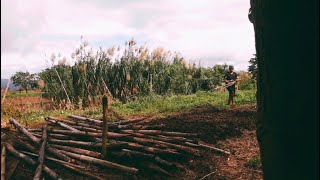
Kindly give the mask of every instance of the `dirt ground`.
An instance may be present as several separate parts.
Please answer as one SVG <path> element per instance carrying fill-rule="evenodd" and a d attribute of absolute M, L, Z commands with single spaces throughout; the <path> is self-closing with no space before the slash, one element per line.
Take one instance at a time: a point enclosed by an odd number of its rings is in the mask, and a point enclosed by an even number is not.
<path fill-rule="evenodd" d="M 199 139 L 214 146 L 231 152 L 231 155 L 225 155 L 214 152 L 204 151 L 202 157 L 193 157 L 186 161 L 180 162 L 187 170 L 178 172 L 172 172 L 174 176 L 170 178 L 163 178 L 151 173 L 147 173 L 147 178 L 143 177 L 132 177 L 113 172 L 100 172 L 104 174 L 110 174 L 109 179 L 183 179 L 188 180 L 199 179 L 212 172 L 212 174 L 203 179 L 231 180 L 238 179 L 262 179 L 262 171 L 260 165 L 250 164 L 259 158 L 259 148 L 256 140 L 255 127 L 256 110 L 254 105 L 245 105 L 233 109 L 223 110 L 219 110 L 211 106 L 199 107 L 193 109 L 193 110 L 181 113 L 177 113 L 164 118 L 150 120 L 145 122 L 147 124 L 164 124 L 163 130 L 170 131 L 188 132 L 201 134 Z M 34 171 L 28 169 L 21 161 L 11 179 L 28 179 L 26 176 L 32 177 Z M 67 170 L 59 169 L 64 171 L 62 177 L 69 179 L 87 179 L 76 175 Z M 52 168 L 56 169 L 57 167 Z"/>
<path fill-rule="evenodd" d="M 200 139 L 217 147 L 231 152 L 230 156 L 221 155 L 214 152 L 207 152 L 203 158 L 194 159 L 186 163 L 188 170 L 185 172 L 178 175 L 179 179 L 199 179 L 212 172 L 215 172 L 206 178 L 205 179 L 233 180 L 236 179 L 263 179 L 261 167 L 252 167 L 248 165 L 249 160 L 259 159 L 259 147 L 256 139 L 255 126 L 256 110 L 255 105 L 244 105 L 235 108 L 221 111 L 211 106 L 202 107 L 198 107 L 190 111 L 182 113 L 178 113 L 165 118 L 153 120 L 148 124 L 164 124 L 166 129 L 166 130 L 195 133 L 201 133 Z"/>

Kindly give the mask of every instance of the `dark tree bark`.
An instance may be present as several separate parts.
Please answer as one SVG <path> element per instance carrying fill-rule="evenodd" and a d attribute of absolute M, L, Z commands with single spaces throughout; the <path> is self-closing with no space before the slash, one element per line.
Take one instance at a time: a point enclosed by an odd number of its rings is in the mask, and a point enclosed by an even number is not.
<path fill-rule="evenodd" d="M 317 110 L 319 105 L 318 97 L 319 89 L 319 80 L 318 76 L 319 68 L 319 55 L 317 50 L 319 45 L 318 32 L 319 11 L 318 1 L 297 1 L 287 0 L 283 1 L 273 0 L 251 0 L 252 16 L 255 32 L 256 46 L 256 50 L 258 62 L 257 101 L 258 106 L 257 137 L 260 147 L 264 176 L 265 180 L 286 179 L 319 179 L 318 175 L 319 151 L 318 135 L 319 131 L 318 121 L 319 114 Z M 296 82 L 302 85 L 296 88 Z"/>

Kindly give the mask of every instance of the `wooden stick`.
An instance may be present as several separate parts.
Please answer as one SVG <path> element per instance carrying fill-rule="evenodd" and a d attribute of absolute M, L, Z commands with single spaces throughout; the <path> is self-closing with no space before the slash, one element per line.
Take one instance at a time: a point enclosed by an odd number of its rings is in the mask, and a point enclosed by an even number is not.
<path fill-rule="evenodd" d="M 156 165 L 150 162 L 142 162 L 143 164 L 143 166 L 145 166 L 155 171 L 168 176 L 172 176 L 172 175 L 163 169 Z"/>
<path fill-rule="evenodd" d="M 102 127 L 100 126 L 96 126 L 91 124 L 83 123 L 76 121 L 72 121 L 63 119 L 59 119 L 51 117 L 46 117 L 49 119 L 55 120 L 56 121 L 60 121 L 67 124 L 71 125 L 84 126 L 82 127 L 94 128 L 98 130 L 102 130 Z"/>
<path fill-rule="evenodd" d="M 80 131 L 70 126 L 58 121 L 51 119 L 45 118 L 45 120 L 54 124 L 56 124 L 71 131 L 78 132 Z"/>
<path fill-rule="evenodd" d="M 46 119 L 45 120 L 55 124 L 61 125 L 60 126 L 69 130 L 71 131 L 69 132 L 75 133 L 79 133 L 83 134 L 83 133 L 87 134 L 89 132 L 83 132 L 75 128 L 61 122 L 55 120 L 49 119 L 48 118 Z M 102 140 L 98 138 L 93 138 L 93 140 L 98 141 L 98 142 Z M 91 133 L 90 131 L 90 135 L 97 135 L 97 133 Z M 100 134 L 99 132 L 98 134 Z"/>
<path fill-rule="evenodd" d="M 71 165 L 78 168 L 83 169 L 85 169 L 85 167 L 78 165 L 73 164 L 69 162 L 66 162 L 61 160 L 46 156 L 45 159 L 46 159 L 59 164 L 66 164 Z M 21 151 L 21 153 L 36 157 L 39 157 L 39 155 L 37 154 L 25 151 Z"/>
<path fill-rule="evenodd" d="M 28 130 L 27 130 L 19 123 L 14 119 L 13 118 L 9 118 L 10 123 L 14 125 L 17 129 L 30 139 L 32 142 L 37 144 L 38 146 L 40 143 L 40 139 L 31 134 Z M 50 147 L 46 148 L 49 152 L 53 154 L 57 157 L 58 157 L 63 160 L 67 161 L 71 161 L 71 159 L 63 154 L 60 153 L 60 152 L 53 148 L 48 148 Z"/>
<path fill-rule="evenodd" d="M 15 156 L 21 159 L 27 163 L 31 165 L 36 165 L 36 161 L 35 161 L 29 157 L 17 151 L 11 144 L 7 143 L 6 144 L 6 148 Z M 45 173 L 54 179 L 58 179 L 61 180 L 61 178 L 53 171 L 46 166 L 44 164 L 43 168 L 44 172 L 47 172 Z"/>
<path fill-rule="evenodd" d="M 169 137 L 171 136 L 156 136 L 146 135 L 144 134 L 131 132 L 120 130 L 120 132 L 127 133 L 134 136 L 144 138 L 157 140 L 167 142 L 176 144 L 183 145 L 191 147 L 200 147 L 200 145 L 192 144 L 194 143 L 185 142 L 185 140 L 178 139 L 174 138 Z M 187 139 L 183 137 L 182 137 L 180 138 Z"/>
<path fill-rule="evenodd" d="M 79 131 L 75 132 L 75 131 L 62 130 L 52 129 L 48 129 L 48 132 L 58 134 L 70 135 L 79 136 L 96 137 L 102 137 L 102 133 L 92 132 Z M 116 138 L 129 136 L 131 135 L 126 134 L 122 134 L 113 132 L 108 132 L 108 137 L 112 138 Z"/>
<path fill-rule="evenodd" d="M 11 179 L 12 174 L 14 173 L 20 161 L 20 160 L 15 158 L 15 159 L 12 160 L 8 168 L 8 170 L 7 177 L 6 177 L 8 180 Z"/>
<path fill-rule="evenodd" d="M 82 126 L 78 125 L 80 126 L 74 125 L 72 127 L 77 129 L 81 131 L 85 131 L 92 132 L 102 133 L 102 130 L 94 128 L 93 128 Z"/>
<path fill-rule="evenodd" d="M 1 180 L 6 180 L 6 165 L 5 167 L 6 163 L 6 148 L 3 144 L 1 152 Z"/>
<path fill-rule="evenodd" d="M 80 154 L 92 157 L 99 158 L 101 157 L 101 154 L 97 152 L 87 150 L 79 148 L 72 147 L 66 146 L 56 145 L 52 144 L 51 146 L 52 146 L 58 149 L 67 151 L 76 153 L 80 153 Z"/>
<path fill-rule="evenodd" d="M 91 123 L 93 123 L 101 125 L 103 124 L 103 121 L 98 120 L 84 117 L 73 115 L 69 115 L 68 117 L 73 119 L 85 121 Z"/>
<path fill-rule="evenodd" d="M 43 167 L 43 165 L 45 154 L 45 149 L 47 141 L 47 124 L 44 124 L 43 126 L 42 139 L 41 139 L 42 141 L 39 152 L 38 165 L 38 167 L 36 169 L 35 174 L 33 179 L 36 180 L 40 180 L 41 175 Z"/>
<path fill-rule="evenodd" d="M 85 171 L 85 167 L 66 162 L 56 159 L 49 157 L 44 157 L 47 159 L 59 164 L 60 165 L 61 165 L 71 170 L 80 174 L 82 174 L 95 179 L 100 180 L 105 180 L 105 178 L 98 176 L 89 172 Z M 39 155 L 32 153 L 23 151 L 21 152 L 29 155 L 34 156 L 38 157 L 37 156 Z"/>
<path fill-rule="evenodd" d="M 213 150 L 217 152 L 229 155 L 232 154 L 228 151 L 227 151 L 214 147 L 211 145 L 205 143 L 201 141 L 199 141 L 198 145 L 200 145 L 200 146 L 208 149 Z"/>
<path fill-rule="evenodd" d="M 40 143 L 40 139 L 36 137 L 26 130 L 21 124 L 17 122 L 18 121 L 12 118 L 9 118 L 9 122 L 12 124 L 21 132 L 31 140 L 36 143 L 38 144 Z"/>
<path fill-rule="evenodd" d="M 79 146 L 91 148 L 94 147 L 102 147 L 102 143 L 86 142 L 82 141 L 66 140 L 61 140 L 50 138 L 47 140 L 51 143 L 49 144 L 55 144 L 75 146 Z M 119 142 L 117 143 L 112 143 L 108 144 L 108 147 L 112 149 L 115 148 L 125 147 L 128 144 L 125 142 Z M 49 147 L 51 147 L 50 145 Z"/>
<path fill-rule="evenodd" d="M 178 141 L 185 142 L 198 143 L 198 140 L 190 139 L 183 137 L 174 136 L 170 136 L 158 135 L 160 137 L 168 138 L 177 140 Z"/>
<path fill-rule="evenodd" d="M 143 153 L 143 152 L 134 151 L 126 149 L 122 149 L 122 153 L 123 152 L 128 156 L 135 156 L 139 158 L 139 159 L 144 158 L 149 160 L 153 160 L 158 163 L 162 165 L 170 167 L 174 166 L 174 164 L 165 160 L 164 160 L 157 156 L 152 154 Z"/>
<path fill-rule="evenodd" d="M 50 133 L 50 137 L 58 139 L 62 139 L 66 140 L 70 139 L 73 140 L 78 139 L 76 137 L 72 137 L 67 135 L 60 134 L 56 134 Z M 43 137 L 42 136 L 41 134 L 33 133 L 32 132 L 33 135 L 39 138 L 39 137 Z"/>
<path fill-rule="evenodd" d="M 144 118 L 138 118 L 125 120 L 117 122 L 115 123 L 123 125 L 135 123 L 146 119 L 146 117 L 142 117 Z"/>
<path fill-rule="evenodd" d="M 61 150 L 61 152 L 67 155 L 76 159 L 78 159 L 84 161 L 90 162 L 96 164 L 102 165 L 103 166 L 117 169 L 134 174 L 138 173 L 138 169 L 131 167 L 129 167 L 115 163 L 108 161 L 95 158 L 78 154 L 65 151 Z"/>
<path fill-rule="evenodd" d="M 174 132 L 170 132 L 158 130 L 123 130 L 128 132 L 132 131 L 130 132 L 136 132 L 145 134 L 154 135 L 161 135 L 174 136 L 191 137 L 196 137 L 200 135 L 197 133 L 188 133 Z"/>
<path fill-rule="evenodd" d="M 171 147 L 180 151 L 190 153 L 194 155 L 199 156 L 200 154 L 198 149 L 193 148 L 182 145 L 179 145 L 166 142 L 157 140 L 143 138 L 133 137 L 127 137 L 125 138 L 131 141 L 143 144 L 147 144 L 151 143 L 152 144 L 165 145 L 169 147 Z"/>
<path fill-rule="evenodd" d="M 161 149 L 153 147 L 146 146 L 135 143 L 129 142 L 127 142 L 127 148 L 137 150 L 141 150 L 158 155 L 160 156 L 161 155 L 168 156 L 172 155 L 170 156 L 180 157 L 184 157 L 184 155 L 178 152 L 166 149 Z"/>
<path fill-rule="evenodd" d="M 211 175 L 215 173 L 217 170 L 216 170 L 212 172 L 199 179 L 200 180 L 202 180 Z"/>
<path fill-rule="evenodd" d="M 102 136 L 102 146 L 101 155 L 103 159 L 106 159 L 107 157 L 107 150 L 108 134 L 108 101 L 106 96 L 105 95 L 102 99 L 103 118 L 103 127 L 102 131 L 103 129 Z"/>
<path fill-rule="evenodd" d="M 5 90 L 2 98 L 1 105 L 3 104 L 7 94 L 8 90 L 8 89 L 10 85 L 11 78 L 9 78 L 7 83 L 6 88 Z"/>

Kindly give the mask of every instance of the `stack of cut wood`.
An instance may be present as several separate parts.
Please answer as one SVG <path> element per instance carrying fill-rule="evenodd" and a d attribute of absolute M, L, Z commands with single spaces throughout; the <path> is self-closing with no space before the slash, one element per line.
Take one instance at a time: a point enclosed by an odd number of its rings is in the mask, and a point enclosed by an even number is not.
<path fill-rule="evenodd" d="M 81 174 L 96 179 L 107 179 L 100 173 L 102 168 L 131 175 L 144 176 L 144 172 L 149 171 L 158 173 L 161 176 L 171 176 L 174 171 L 185 169 L 180 163 L 195 156 L 201 156 L 202 149 L 209 149 L 220 153 L 229 154 L 229 152 L 216 148 L 198 140 L 198 134 L 193 133 L 171 132 L 161 130 L 162 126 L 155 126 L 141 125 L 144 118 L 134 119 L 108 123 L 108 130 L 107 135 L 108 141 L 106 155 L 102 159 L 102 127 L 103 121 L 74 115 L 70 115 L 67 119 L 60 119 L 49 117 L 45 118 L 46 123 L 44 124 L 42 129 L 26 129 L 16 120 L 12 118 L 9 119 L 10 123 L 17 129 L 15 138 L 10 142 L 3 143 L 2 157 L 8 152 L 36 168 L 35 172 L 34 179 L 39 179 L 44 176 L 56 179 L 62 179 L 58 172 L 54 172 L 45 162 L 54 163 Z M 1 176 L 5 176 L 5 169 L 1 169 Z"/>

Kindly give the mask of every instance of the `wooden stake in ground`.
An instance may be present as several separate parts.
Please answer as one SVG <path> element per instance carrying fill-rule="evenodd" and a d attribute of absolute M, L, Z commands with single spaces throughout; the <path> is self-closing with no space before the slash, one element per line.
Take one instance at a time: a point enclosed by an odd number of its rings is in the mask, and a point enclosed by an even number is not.
<path fill-rule="evenodd" d="M 1 103 L 2 105 L 4 101 L 7 93 L 8 91 L 8 89 L 10 85 L 11 78 L 10 77 L 7 83 L 6 88 L 3 95 Z"/>
<path fill-rule="evenodd" d="M 5 165 L 6 153 L 6 147 L 4 146 L 2 147 L 1 156 L 1 180 L 5 180 L 6 178 L 6 173 L 5 175 L 6 171 L 5 173 L 6 169 Z"/>
<path fill-rule="evenodd" d="M 41 174 L 42 172 L 44 159 L 45 155 L 45 151 L 47 140 L 47 124 L 44 124 L 43 127 L 42 137 L 42 141 L 39 152 L 38 164 L 38 168 L 37 166 L 35 173 L 34 180 L 40 180 Z"/>
<path fill-rule="evenodd" d="M 106 159 L 107 155 L 107 143 L 108 137 L 107 139 L 108 127 L 108 119 L 107 115 L 108 107 L 108 101 L 106 96 L 105 95 L 102 99 L 103 118 L 103 126 L 102 131 L 103 129 L 102 138 L 102 148 L 101 155 L 103 159 Z"/>

